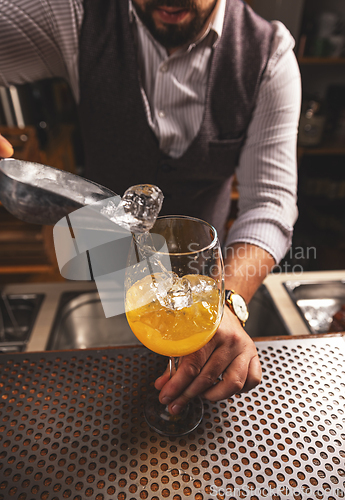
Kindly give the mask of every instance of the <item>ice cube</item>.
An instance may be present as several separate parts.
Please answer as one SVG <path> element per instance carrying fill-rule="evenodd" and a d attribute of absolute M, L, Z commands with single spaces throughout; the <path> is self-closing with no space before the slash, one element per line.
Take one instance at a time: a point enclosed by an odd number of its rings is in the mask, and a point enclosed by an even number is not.
<path fill-rule="evenodd" d="M 186 275 L 185 277 L 188 279 L 191 284 L 193 294 L 202 294 L 209 293 L 216 289 L 217 289 L 217 284 L 214 279 L 208 276 L 196 275 Z"/>
<path fill-rule="evenodd" d="M 167 292 L 173 284 L 177 275 L 174 273 L 165 274 L 161 273 L 155 273 L 152 275 L 148 275 L 140 280 L 137 284 L 129 289 L 126 298 L 126 306 L 127 310 L 133 310 L 139 308 L 156 301 L 158 299 L 160 303 L 167 294 Z"/>
<path fill-rule="evenodd" d="M 161 273 L 155 273 L 153 277 L 154 282 L 153 284 L 154 290 L 155 288 L 156 297 L 163 306 L 165 306 L 165 301 L 168 294 L 171 288 L 174 284 L 178 278 L 177 274 L 172 272 L 165 271 Z"/>
<path fill-rule="evenodd" d="M 159 301 L 163 306 L 173 310 L 179 310 L 184 308 L 189 307 L 193 304 L 192 288 L 190 283 L 188 279 L 184 277 L 180 278 L 176 276 L 173 281 L 169 287 L 165 287 L 164 292 L 157 295 Z"/>
<path fill-rule="evenodd" d="M 153 226 L 161 209 L 164 197 L 162 192 L 157 186 L 148 184 L 143 184 L 130 187 L 124 194 L 119 204 L 116 208 L 111 217 L 111 220 L 128 230 L 135 233 L 141 233 L 149 231 Z"/>
<path fill-rule="evenodd" d="M 212 278 L 208 276 L 204 275 L 185 275 L 185 276 L 191 284 L 193 300 L 195 302 L 202 302 L 206 301 L 211 304 L 217 304 L 219 300 L 219 290 L 216 281 Z"/>

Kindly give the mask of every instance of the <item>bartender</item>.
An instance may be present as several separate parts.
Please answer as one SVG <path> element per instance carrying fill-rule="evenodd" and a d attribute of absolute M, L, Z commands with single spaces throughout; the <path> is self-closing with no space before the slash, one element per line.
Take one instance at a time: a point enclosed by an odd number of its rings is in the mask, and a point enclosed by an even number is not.
<path fill-rule="evenodd" d="M 220 400 L 254 387 L 261 381 L 261 368 L 255 345 L 243 328 L 246 317 L 246 305 L 272 267 L 280 261 L 290 247 L 293 228 L 297 216 L 296 201 L 296 138 L 300 107 L 300 76 L 293 50 L 294 42 L 288 30 L 279 22 L 270 23 L 257 16 L 242 0 L 44 0 L 8 0 L 0 10 L 0 85 L 19 84 L 52 77 L 61 77 L 68 81 L 77 102 L 85 152 L 85 176 L 121 194 L 131 185 L 145 183 L 158 184 L 165 196 L 162 213 L 197 216 L 215 226 L 224 246 L 225 282 L 229 297 L 221 325 L 209 343 L 198 351 L 183 358 L 171 381 L 167 372 L 155 382 L 162 403 L 168 404 L 171 412 L 177 414 L 190 399 L 201 394 L 208 400 Z M 235 170 L 239 184 L 239 216 L 226 236 L 225 229 L 230 206 L 230 191 Z M 2 136 L 0 140 L 0 156 L 11 157 L 12 149 Z"/>

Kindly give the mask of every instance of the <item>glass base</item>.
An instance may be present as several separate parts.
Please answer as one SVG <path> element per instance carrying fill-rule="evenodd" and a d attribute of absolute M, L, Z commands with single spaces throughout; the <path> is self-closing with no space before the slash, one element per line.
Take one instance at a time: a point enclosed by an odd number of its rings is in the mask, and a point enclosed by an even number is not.
<path fill-rule="evenodd" d="M 204 411 L 203 403 L 200 397 L 197 397 L 190 401 L 180 414 L 171 416 L 166 405 L 160 403 L 158 398 L 159 394 L 158 392 L 149 394 L 145 405 L 144 412 L 145 420 L 152 429 L 158 433 L 165 436 L 180 436 L 185 435 L 193 431 L 200 423 L 202 419 Z"/>

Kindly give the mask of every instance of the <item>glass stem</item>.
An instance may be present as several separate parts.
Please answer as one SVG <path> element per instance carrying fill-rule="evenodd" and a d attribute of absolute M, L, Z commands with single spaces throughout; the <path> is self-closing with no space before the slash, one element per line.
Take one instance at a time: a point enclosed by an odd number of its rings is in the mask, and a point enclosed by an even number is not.
<path fill-rule="evenodd" d="M 169 378 L 170 380 L 175 373 L 176 373 L 179 361 L 179 357 L 171 357 L 173 356 L 169 357 L 169 368 L 170 374 Z"/>

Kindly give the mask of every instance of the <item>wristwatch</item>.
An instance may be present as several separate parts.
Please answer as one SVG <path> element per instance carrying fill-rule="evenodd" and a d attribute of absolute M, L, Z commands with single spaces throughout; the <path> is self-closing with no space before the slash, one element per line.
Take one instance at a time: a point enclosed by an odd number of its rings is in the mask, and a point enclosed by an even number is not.
<path fill-rule="evenodd" d="M 233 313 L 234 313 L 241 323 L 243 327 L 244 327 L 249 315 L 247 305 L 243 297 L 232 290 L 225 290 L 225 302 Z"/>

